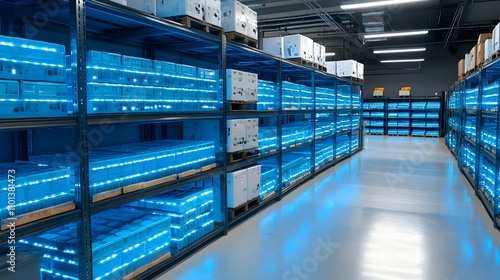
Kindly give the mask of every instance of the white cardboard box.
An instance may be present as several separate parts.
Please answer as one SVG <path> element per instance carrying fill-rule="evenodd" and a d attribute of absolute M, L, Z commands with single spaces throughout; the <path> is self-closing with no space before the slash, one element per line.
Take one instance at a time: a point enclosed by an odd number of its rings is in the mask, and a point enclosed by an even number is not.
<path fill-rule="evenodd" d="M 247 180 L 248 178 L 247 187 L 247 199 L 248 201 L 253 199 L 259 196 L 260 195 L 261 175 L 261 165 L 256 165 L 258 166 L 254 166 L 247 169 Z"/>
<path fill-rule="evenodd" d="M 362 79 L 364 79 L 364 64 L 358 62 L 357 65 L 357 78 Z"/>
<path fill-rule="evenodd" d="M 336 66 L 337 76 L 344 77 L 357 77 L 357 62 L 353 60 L 346 60 L 342 61 L 336 61 Z"/>
<path fill-rule="evenodd" d="M 263 38 L 262 45 L 263 43 L 262 49 L 267 52 L 278 56 L 283 57 L 284 51 L 284 37 L 274 37 L 270 38 Z"/>
<path fill-rule="evenodd" d="M 410 91 L 399 90 L 399 96 L 402 97 L 409 97 L 410 95 Z"/>
<path fill-rule="evenodd" d="M 247 36 L 254 39 L 258 40 L 258 28 L 257 30 L 258 25 L 257 12 L 256 12 L 247 6 L 245 6 L 245 13 L 247 21 Z"/>
<path fill-rule="evenodd" d="M 246 125 L 246 141 L 243 149 L 253 149 L 258 148 L 258 140 L 259 126 L 259 122 L 258 118 L 254 118 L 250 119 L 245 119 L 244 121 Z"/>
<path fill-rule="evenodd" d="M 327 63 L 326 61 L 327 73 L 331 74 L 336 75 L 337 71 L 336 70 L 336 62 L 334 61 L 328 61 Z"/>
<path fill-rule="evenodd" d="M 493 53 L 494 53 L 499 50 L 500 50 L 500 23 L 494 28 L 492 36 L 493 42 Z"/>
<path fill-rule="evenodd" d="M 127 0 L 127 6 L 144 12 L 150 14 L 157 14 L 157 0 Z"/>
<path fill-rule="evenodd" d="M 322 45 L 320 45 L 320 57 L 319 64 L 323 66 L 327 65 L 326 64 L 326 47 Z"/>
<path fill-rule="evenodd" d="M 465 66 L 464 73 L 467 73 L 470 69 L 470 53 L 466 53 L 465 56 L 465 61 L 464 68 Z"/>
<path fill-rule="evenodd" d="M 257 74 L 245 72 L 246 76 L 246 98 L 245 96 L 246 101 L 258 101 L 258 76 Z"/>
<path fill-rule="evenodd" d="M 234 0 L 227 0 L 221 2 L 222 18 L 221 22 L 222 24 L 222 28 L 224 28 L 225 32 L 237 32 L 246 36 L 247 32 L 247 25 L 245 11 L 245 6 L 239 2 Z"/>
<path fill-rule="evenodd" d="M 243 120 L 237 119 L 232 120 L 228 120 L 227 123 L 227 152 L 236 152 L 244 149 L 247 141 L 247 131 L 246 124 Z"/>
<path fill-rule="evenodd" d="M 312 55 L 313 44 L 313 40 L 309 38 L 299 34 L 295 35 L 284 36 L 284 58 L 301 58 L 312 61 L 313 53 Z"/>
<path fill-rule="evenodd" d="M 243 169 L 245 170 L 241 170 L 227 174 L 227 206 L 230 208 L 234 208 L 246 202 L 248 194 L 248 173 L 247 169 Z"/>
<path fill-rule="evenodd" d="M 491 57 L 494 54 L 493 49 L 493 43 L 492 45 L 493 40 L 492 39 L 488 39 L 485 41 L 484 52 L 484 59 L 485 61 Z"/>
<path fill-rule="evenodd" d="M 205 7 L 203 13 L 203 20 L 207 22 L 216 26 L 221 27 L 221 4 L 220 0 L 205 0 Z"/>
<path fill-rule="evenodd" d="M 244 101 L 247 97 L 247 79 L 246 72 L 244 72 L 232 69 L 226 69 L 227 87 L 227 99 L 235 101 Z"/>
<path fill-rule="evenodd" d="M 318 63 L 320 62 L 321 54 L 321 48 L 319 43 L 313 42 L 313 63 Z"/>
<path fill-rule="evenodd" d="M 183 16 L 187 15 L 193 17 L 197 19 L 203 20 L 203 12 L 205 4 L 204 0 L 157 0 L 157 17 L 166 17 Z M 136 1 L 143 1 L 141 0 L 133 0 Z"/>
<path fill-rule="evenodd" d="M 376 97 L 383 97 L 383 91 L 380 91 L 374 90 L 373 96 Z"/>

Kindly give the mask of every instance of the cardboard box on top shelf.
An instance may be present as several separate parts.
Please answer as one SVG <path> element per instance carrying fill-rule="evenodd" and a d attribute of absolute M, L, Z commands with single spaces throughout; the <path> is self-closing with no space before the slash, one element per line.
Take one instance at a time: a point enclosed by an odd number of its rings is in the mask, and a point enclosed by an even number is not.
<path fill-rule="evenodd" d="M 222 16 L 221 7 L 221 1 L 219 0 L 205 0 L 205 7 L 203 13 L 203 20 L 210 24 L 220 27 L 221 27 Z"/>
<path fill-rule="evenodd" d="M 320 57 L 319 64 L 323 66 L 326 66 L 326 47 L 324 45 L 320 45 Z"/>
<path fill-rule="evenodd" d="M 336 66 L 336 62 L 334 61 L 327 61 L 326 64 L 327 69 L 327 73 L 335 75 L 337 75 Z"/>
<path fill-rule="evenodd" d="M 205 8 L 205 0 L 157 0 L 157 16 L 164 18 L 180 16 L 190 16 L 197 19 L 203 20 L 203 11 Z M 135 0 L 133 1 L 143 2 L 143 0 Z"/>
<path fill-rule="evenodd" d="M 273 37 L 271 38 L 263 38 L 263 43 L 262 50 L 267 52 L 278 56 L 283 57 L 284 51 L 284 37 Z"/>
<path fill-rule="evenodd" d="M 483 42 L 477 45 L 476 46 L 476 66 L 478 66 L 482 64 L 485 60 L 485 46 L 486 42 Z"/>
<path fill-rule="evenodd" d="M 487 39 L 484 44 L 484 49 L 485 47 L 484 54 L 484 60 L 486 60 L 490 59 L 493 55 L 494 54 L 493 47 L 493 40 L 491 39 Z"/>
<path fill-rule="evenodd" d="M 247 23 L 247 36 L 253 39 L 258 40 L 258 25 L 257 12 L 256 12 L 247 6 L 245 6 L 245 12 Z"/>
<path fill-rule="evenodd" d="M 479 44 L 484 43 L 487 39 L 491 39 L 492 37 L 492 33 L 482 33 L 484 34 L 480 34 L 480 36 L 479 36 L 477 44 Z"/>
<path fill-rule="evenodd" d="M 357 65 L 358 65 L 357 61 L 353 60 L 345 60 L 341 61 L 336 61 L 336 71 L 338 76 L 341 77 L 357 77 Z"/>
<path fill-rule="evenodd" d="M 469 71 L 474 69 L 477 65 L 477 61 L 476 59 L 477 55 L 477 51 L 478 47 L 477 45 L 471 49 L 470 54 L 469 52 L 470 58 Z"/>
<path fill-rule="evenodd" d="M 458 63 L 458 80 L 459 80 L 464 76 L 465 72 L 464 73 L 465 69 L 465 59 L 461 59 Z"/>
<path fill-rule="evenodd" d="M 238 1 L 232 0 L 226 0 L 221 2 L 222 18 L 221 24 L 225 31 L 226 32 L 236 32 L 246 36 L 247 34 L 247 19 L 245 13 L 245 5 L 244 5 Z"/>
<path fill-rule="evenodd" d="M 493 43 L 492 41 L 493 53 L 494 53 L 499 50 L 500 50 L 500 22 L 495 28 L 493 32 L 492 37 Z"/>
<path fill-rule="evenodd" d="M 464 61 L 465 59 L 464 70 L 464 74 L 468 72 L 470 69 L 470 53 L 466 53 L 465 56 Z"/>
<path fill-rule="evenodd" d="M 312 61 L 313 55 L 313 40 L 305 36 L 298 34 L 294 35 L 289 35 L 284 37 L 284 58 L 301 58 L 307 60 Z"/>

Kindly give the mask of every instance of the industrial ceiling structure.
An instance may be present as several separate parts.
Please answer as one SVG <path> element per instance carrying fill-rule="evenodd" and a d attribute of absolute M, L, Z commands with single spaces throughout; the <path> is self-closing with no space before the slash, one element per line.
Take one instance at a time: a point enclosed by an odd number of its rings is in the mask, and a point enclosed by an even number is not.
<path fill-rule="evenodd" d="M 388 60 L 405 60 L 410 59 L 410 63 L 417 64 L 423 60 L 461 59 L 475 44 L 480 33 L 491 33 L 493 29 L 500 19 L 500 1 L 491 1 L 425 0 L 367 0 L 345 1 L 317 0 L 280 0 L 276 1 L 260 0 L 241 0 L 259 13 L 259 28 L 263 37 L 273 37 L 291 34 L 302 34 L 326 46 L 326 53 L 335 53 L 335 56 L 326 59 L 330 60 L 355 59 L 367 65 L 381 65 Z"/>

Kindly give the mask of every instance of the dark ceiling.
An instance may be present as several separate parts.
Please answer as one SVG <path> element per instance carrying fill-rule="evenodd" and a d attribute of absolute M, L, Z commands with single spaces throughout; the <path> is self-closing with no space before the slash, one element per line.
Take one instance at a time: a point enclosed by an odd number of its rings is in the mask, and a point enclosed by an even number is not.
<path fill-rule="evenodd" d="M 432 0 L 389 6 L 356 10 L 342 10 L 339 5 L 374 1 L 378 0 L 344 1 L 306 0 L 271 1 L 263 0 L 241 0 L 259 13 L 259 26 L 262 30 L 264 37 L 283 36 L 289 34 L 303 34 L 326 46 L 327 52 L 335 52 L 336 56 L 329 60 L 355 59 L 366 64 L 375 66 L 383 59 L 421 58 L 428 60 L 459 59 L 474 46 L 480 33 L 490 33 L 500 20 L 500 1 L 480 1 Z M 428 30 L 430 34 L 426 35 L 390 38 L 384 41 L 372 42 L 364 40 L 364 35 L 370 33 L 411 30 Z M 413 53 L 391 54 L 373 54 L 373 49 L 398 48 L 404 47 L 426 47 L 428 51 Z"/>

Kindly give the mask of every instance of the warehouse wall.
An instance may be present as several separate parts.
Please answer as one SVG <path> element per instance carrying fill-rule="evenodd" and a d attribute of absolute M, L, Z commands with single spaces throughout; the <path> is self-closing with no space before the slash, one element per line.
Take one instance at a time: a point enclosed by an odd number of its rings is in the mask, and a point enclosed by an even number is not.
<path fill-rule="evenodd" d="M 373 95 L 373 91 L 375 87 L 381 87 L 385 88 L 384 95 L 387 97 L 398 97 L 400 87 L 412 87 L 411 92 L 412 96 L 430 96 L 437 92 L 439 94 L 444 90 L 448 89 L 457 79 L 457 69 L 459 59 L 448 59 L 446 60 L 437 60 L 421 62 L 421 70 L 393 71 L 378 71 L 368 65 L 365 78 L 364 96 L 369 97 Z M 407 67 L 416 68 L 415 63 Z"/>

